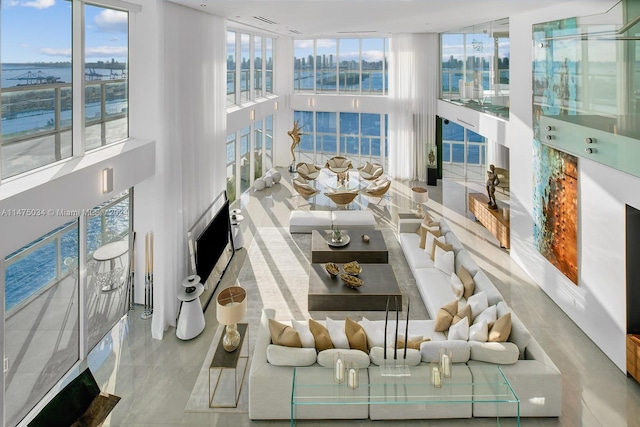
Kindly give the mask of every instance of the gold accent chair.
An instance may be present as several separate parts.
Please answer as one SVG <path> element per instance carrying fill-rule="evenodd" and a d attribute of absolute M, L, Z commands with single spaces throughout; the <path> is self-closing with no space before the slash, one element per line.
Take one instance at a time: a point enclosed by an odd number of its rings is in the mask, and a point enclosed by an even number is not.
<path fill-rule="evenodd" d="M 326 161 L 325 167 L 334 173 L 339 174 L 344 173 L 353 168 L 351 160 L 341 156 L 335 156 Z"/>
<path fill-rule="evenodd" d="M 350 190 L 348 191 L 327 192 L 323 193 L 336 204 L 340 207 L 346 207 L 359 195 L 360 191 L 358 190 Z"/>
<path fill-rule="evenodd" d="M 296 171 L 300 176 L 306 180 L 315 180 L 319 175 L 322 167 L 309 163 L 301 162 L 296 165 Z"/>
<path fill-rule="evenodd" d="M 319 191 L 310 185 L 308 181 L 301 177 L 297 177 L 292 180 L 293 186 L 298 195 L 308 201 L 315 198 L 316 195 L 319 194 Z"/>
<path fill-rule="evenodd" d="M 364 191 L 364 193 L 372 197 L 379 197 L 380 199 L 377 204 L 379 204 L 383 199 L 386 194 L 390 188 L 391 182 L 388 178 L 384 177 L 378 179 L 370 184 Z"/>
<path fill-rule="evenodd" d="M 384 173 L 384 169 L 382 165 L 375 163 L 366 162 L 365 165 L 361 166 L 357 168 L 359 173 L 360 177 L 366 180 L 372 181 L 377 179 L 381 177 Z"/>

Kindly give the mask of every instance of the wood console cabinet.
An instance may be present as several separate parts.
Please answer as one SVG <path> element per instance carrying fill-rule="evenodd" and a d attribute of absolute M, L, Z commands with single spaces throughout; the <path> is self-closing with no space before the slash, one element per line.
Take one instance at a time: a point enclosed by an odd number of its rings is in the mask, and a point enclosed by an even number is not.
<path fill-rule="evenodd" d="M 638 363 L 640 359 L 640 335 L 629 334 L 627 337 L 626 353 L 627 355 L 626 359 L 627 361 L 627 371 L 636 381 L 640 382 L 640 363 Z"/>
<path fill-rule="evenodd" d="M 504 218 L 500 209 L 496 210 L 489 209 L 488 205 L 489 197 L 481 193 L 469 193 L 468 200 L 469 210 L 483 226 L 489 230 L 498 240 L 501 246 L 505 248 L 510 248 L 510 222 L 508 218 Z"/>

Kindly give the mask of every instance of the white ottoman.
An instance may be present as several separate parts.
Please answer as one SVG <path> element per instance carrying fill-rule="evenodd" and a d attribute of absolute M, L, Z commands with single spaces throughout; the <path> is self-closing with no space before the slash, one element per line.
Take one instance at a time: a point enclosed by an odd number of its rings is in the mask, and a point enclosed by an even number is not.
<path fill-rule="evenodd" d="M 275 183 L 279 183 L 281 179 L 281 174 L 279 171 L 271 169 L 267 174 L 268 175 L 272 177 L 274 185 Z"/>
<path fill-rule="evenodd" d="M 263 179 L 265 182 L 266 187 L 272 187 L 274 182 L 273 177 L 269 175 L 268 175 L 263 178 Z"/>
<path fill-rule="evenodd" d="M 260 178 L 259 178 L 254 181 L 254 190 L 257 191 L 261 191 L 265 189 L 266 187 L 266 183 L 264 179 Z"/>
<path fill-rule="evenodd" d="M 331 211 L 292 211 L 289 220 L 289 229 L 290 233 L 310 233 L 316 229 L 331 229 L 332 223 Z"/>
<path fill-rule="evenodd" d="M 374 229 L 376 224 L 375 218 L 372 212 L 368 210 L 337 210 L 332 212 L 332 222 L 334 227 L 339 227 L 343 229 Z"/>

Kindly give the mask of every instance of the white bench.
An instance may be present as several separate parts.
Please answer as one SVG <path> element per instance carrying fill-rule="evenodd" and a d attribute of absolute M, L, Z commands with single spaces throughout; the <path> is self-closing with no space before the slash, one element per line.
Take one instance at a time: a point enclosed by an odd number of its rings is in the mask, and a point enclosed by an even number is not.
<path fill-rule="evenodd" d="M 367 210 L 359 211 L 361 210 L 317 211 L 301 211 L 297 210 L 291 212 L 289 220 L 289 229 L 290 233 L 310 233 L 314 230 L 329 229 L 336 226 L 344 230 L 355 229 L 374 229 L 376 224 L 375 218 L 372 212 Z"/>

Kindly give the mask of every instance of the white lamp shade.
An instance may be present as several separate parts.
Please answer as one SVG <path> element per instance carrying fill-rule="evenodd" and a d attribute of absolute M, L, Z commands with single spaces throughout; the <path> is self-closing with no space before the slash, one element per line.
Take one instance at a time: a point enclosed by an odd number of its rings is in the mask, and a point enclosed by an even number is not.
<path fill-rule="evenodd" d="M 429 200 L 428 193 L 428 189 L 427 189 L 423 187 L 414 187 L 411 189 L 412 201 L 415 203 L 423 203 L 428 201 Z"/>
<path fill-rule="evenodd" d="M 235 324 L 241 321 L 246 313 L 247 305 L 247 298 L 246 291 L 244 288 L 237 286 L 231 286 L 221 291 L 217 298 L 217 319 L 220 324 L 227 325 Z"/>

